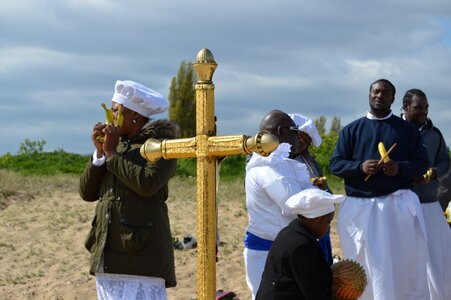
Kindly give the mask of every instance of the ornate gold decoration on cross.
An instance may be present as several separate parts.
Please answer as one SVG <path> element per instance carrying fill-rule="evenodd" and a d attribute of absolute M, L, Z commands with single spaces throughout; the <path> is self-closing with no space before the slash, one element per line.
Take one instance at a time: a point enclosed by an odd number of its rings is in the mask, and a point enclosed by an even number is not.
<path fill-rule="evenodd" d="M 255 152 L 263 156 L 267 156 L 278 147 L 278 138 L 267 132 L 261 132 L 251 137 L 243 135 L 216 136 L 214 110 L 214 86 L 212 78 L 217 65 L 212 54 L 207 48 L 200 50 L 194 63 L 194 68 L 198 76 L 198 80 L 195 86 L 196 92 L 196 137 L 161 141 L 154 139 L 148 139 L 139 150 L 142 156 L 151 162 L 155 161 L 161 158 L 168 159 L 197 157 L 197 239 L 198 243 L 197 250 L 197 293 L 198 299 L 215 299 L 216 287 L 216 182 L 217 161 L 227 155 L 247 154 Z"/>

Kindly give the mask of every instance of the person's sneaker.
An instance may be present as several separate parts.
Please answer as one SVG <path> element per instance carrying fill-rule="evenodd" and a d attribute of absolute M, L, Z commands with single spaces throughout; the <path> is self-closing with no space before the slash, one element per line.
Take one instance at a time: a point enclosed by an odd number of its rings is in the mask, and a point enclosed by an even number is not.
<path fill-rule="evenodd" d="M 231 300 L 236 299 L 235 297 L 237 296 L 234 292 L 230 291 L 218 290 L 216 292 L 216 300 Z"/>
<path fill-rule="evenodd" d="M 183 239 L 183 248 L 186 249 L 196 248 L 197 247 L 197 243 L 196 239 L 192 236 L 185 236 Z"/>
<path fill-rule="evenodd" d="M 174 249 L 183 249 L 184 247 L 183 243 L 178 240 L 180 239 L 176 238 L 173 238 L 173 245 Z"/>

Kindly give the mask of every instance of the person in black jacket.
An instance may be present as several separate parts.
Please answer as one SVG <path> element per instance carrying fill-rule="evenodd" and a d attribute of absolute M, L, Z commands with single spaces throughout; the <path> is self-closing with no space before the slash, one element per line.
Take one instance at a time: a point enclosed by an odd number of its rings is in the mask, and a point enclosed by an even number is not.
<path fill-rule="evenodd" d="M 443 212 L 438 200 L 437 191 L 440 184 L 438 178 L 444 175 L 449 169 L 449 157 L 445 141 L 439 129 L 433 125 L 432 121 L 428 116 L 429 103 L 426 94 L 419 89 L 410 89 L 405 94 L 403 100 L 403 107 L 404 113 L 402 117 L 416 126 L 419 130 L 422 136 L 428 152 L 429 164 L 428 172 L 416 179 L 413 191 L 418 195 L 423 211 L 427 236 L 427 243 L 430 254 L 430 262 L 427 263 L 427 270 L 431 299 L 451 299 L 451 261 L 449 258 L 449 250 L 451 247 L 451 232 L 443 216 Z"/>
<path fill-rule="evenodd" d="M 256 298 L 257 300 L 274 299 L 280 300 L 287 299 L 307 299 L 322 300 L 332 299 L 332 275 L 331 270 L 321 250 L 318 240 L 328 232 L 330 224 L 334 216 L 335 207 L 333 203 L 340 203 L 345 197 L 341 195 L 334 195 L 313 187 L 296 194 L 288 199 L 286 205 L 297 214 L 298 218 L 294 220 L 286 227 L 279 232 L 268 255 L 259 289 Z"/>
<path fill-rule="evenodd" d="M 437 197 L 440 203 L 441 207 L 445 213 L 446 209 L 451 201 L 451 164 L 448 172 L 439 179 L 440 183 L 437 193 Z"/>

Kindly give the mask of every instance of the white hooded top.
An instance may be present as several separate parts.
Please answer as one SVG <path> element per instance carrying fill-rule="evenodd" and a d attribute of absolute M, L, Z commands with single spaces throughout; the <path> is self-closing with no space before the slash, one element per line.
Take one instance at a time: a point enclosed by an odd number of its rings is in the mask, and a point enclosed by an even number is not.
<path fill-rule="evenodd" d="M 290 151 L 291 145 L 287 143 L 281 143 L 276 150 L 267 157 L 263 157 L 254 153 L 246 166 L 245 188 L 246 192 L 246 204 L 248 212 L 249 222 L 247 231 L 261 238 L 273 241 L 280 230 L 286 226 L 297 217 L 293 210 L 286 206 L 286 202 L 291 196 L 308 188 L 315 188 L 311 182 L 305 164 L 301 163 L 296 160 L 288 158 Z"/>

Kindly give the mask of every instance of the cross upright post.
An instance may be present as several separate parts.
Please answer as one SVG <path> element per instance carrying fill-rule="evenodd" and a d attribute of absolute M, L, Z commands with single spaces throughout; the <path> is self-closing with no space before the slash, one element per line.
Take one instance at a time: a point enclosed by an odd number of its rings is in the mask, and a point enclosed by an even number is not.
<path fill-rule="evenodd" d="M 212 54 L 208 49 L 204 48 L 199 51 L 194 64 L 194 68 L 198 76 L 198 80 L 195 86 L 196 94 L 196 137 L 161 141 L 153 139 L 147 140 L 140 149 L 141 155 L 149 161 L 152 162 L 162 158 L 166 159 L 196 157 L 197 161 L 197 238 L 198 242 L 197 251 L 197 295 L 199 300 L 216 299 L 216 170 L 218 158 L 229 155 L 246 154 L 253 152 L 266 156 L 278 147 L 278 139 L 267 132 L 261 132 L 252 137 L 244 135 L 216 136 L 214 110 L 214 86 L 212 78 L 217 65 Z"/>

